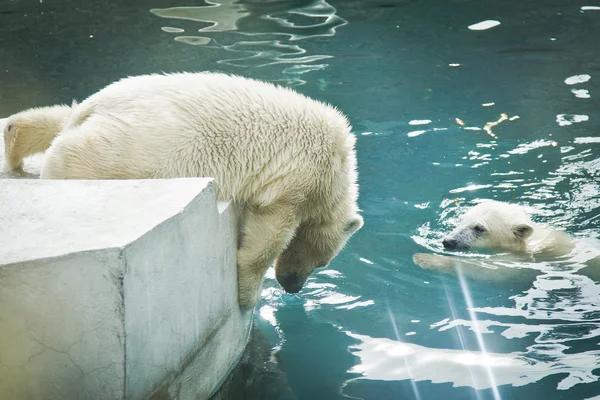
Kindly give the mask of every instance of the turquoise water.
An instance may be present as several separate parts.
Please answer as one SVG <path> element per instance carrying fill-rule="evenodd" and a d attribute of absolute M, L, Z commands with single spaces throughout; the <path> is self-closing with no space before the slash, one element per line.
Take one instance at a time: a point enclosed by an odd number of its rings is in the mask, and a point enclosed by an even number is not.
<path fill-rule="evenodd" d="M 266 337 L 282 374 L 271 377 L 284 382 L 298 399 L 585 399 L 600 395 L 600 285 L 575 271 L 599 252 L 600 200 L 600 4 L 590 1 L 348 1 L 216 1 L 209 3 L 186 1 L 143 1 L 115 6 L 102 1 L 52 2 L 34 0 L 0 4 L 1 111 L 3 116 L 28 107 L 80 99 L 124 75 L 177 70 L 219 70 L 278 82 L 335 105 L 348 115 L 356 131 L 364 227 L 329 267 L 314 275 L 299 295 L 285 295 L 270 271 L 256 315 L 256 325 Z M 525 279 L 509 284 L 471 280 L 420 269 L 411 260 L 415 252 L 442 252 L 440 240 L 464 208 L 486 198 L 522 203 L 531 209 L 534 219 L 568 231 L 580 240 L 575 254 L 558 265 L 549 263 L 530 266 L 544 272 L 534 281 Z M 490 19 L 500 24 L 480 31 L 475 24 Z"/>

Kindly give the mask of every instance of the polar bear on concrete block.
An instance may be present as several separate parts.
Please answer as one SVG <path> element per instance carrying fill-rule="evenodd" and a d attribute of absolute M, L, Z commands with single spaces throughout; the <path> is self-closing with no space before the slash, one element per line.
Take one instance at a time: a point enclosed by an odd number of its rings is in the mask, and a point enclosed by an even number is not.
<path fill-rule="evenodd" d="M 538 275 L 540 271 L 533 269 L 513 267 L 522 263 L 555 262 L 568 255 L 575 247 L 574 238 L 562 231 L 557 230 L 533 222 L 522 206 L 491 200 L 485 200 L 470 209 L 462 216 L 458 225 L 442 242 L 444 249 L 465 252 L 474 250 L 492 252 L 491 257 L 475 257 L 453 256 L 420 253 L 413 255 L 413 261 L 420 267 L 447 273 L 455 273 L 459 271 L 465 276 L 479 280 L 508 281 L 526 281 Z"/>
<path fill-rule="evenodd" d="M 357 204 L 358 193 L 354 134 L 345 116 L 333 107 L 298 94 L 293 90 L 246 78 L 216 73 L 181 73 L 161 75 L 156 74 L 125 78 L 106 87 L 79 104 L 32 109 L 14 115 L 7 120 L 4 133 L 7 163 L 12 170 L 20 168 L 24 157 L 46 150 L 41 179 L 100 179 L 212 177 L 216 180 L 219 200 L 233 201 L 240 213 L 240 243 L 237 256 L 240 306 L 250 308 L 256 304 L 267 267 L 275 261 L 276 278 L 287 292 L 298 292 L 314 269 L 328 264 L 363 223 Z"/>

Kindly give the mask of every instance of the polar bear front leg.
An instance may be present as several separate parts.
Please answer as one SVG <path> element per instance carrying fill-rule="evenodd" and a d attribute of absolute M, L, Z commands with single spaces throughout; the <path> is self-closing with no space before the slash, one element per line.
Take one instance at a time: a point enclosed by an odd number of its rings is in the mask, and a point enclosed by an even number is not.
<path fill-rule="evenodd" d="M 481 260 L 469 259 L 457 256 L 449 256 L 434 254 L 418 253 L 413 255 L 413 262 L 420 267 L 426 270 L 436 270 L 436 271 L 448 274 L 457 274 L 458 271 L 465 276 L 470 277 L 475 277 L 480 278 L 484 275 L 491 269 L 495 269 L 495 266 L 488 265 Z"/>
<path fill-rule="evenodd" d="M 445 269 L 452 268 L 454 264 L 454 261 L 451 257 L 433 254 L 422 253 L 418 253 L 413 255 L 413 262 L 420 267 L 424 269 L 444 270 Z"/>
<path fill-rule="evenodd" d="M 238 275 L 238 292 L 240 307 L 244 309 L 252 309 L 259 300 L 260 292 L 266 271 L 282 251 L 286 248 L 299 224 L 295 208 L 289 204 L 281 202 L 264 207 L 258 207 L 245 210 L 243 225 L 242 229 L 243 237 L 241 246 L 237 253 Z"/>
<path fill-rule="evenodd" d="M 535 277 L 541 272 L 532 268 L 508 267 L 504 264 L 518 262 L 518 260 L 511 260 L 500 257 L 486 259 L 474 258 L 468 258 L 457 256 L 445 256 L 433 254 L 418 253 L 412 256 L 414 263 L 424 269 L 433 270 L 444 273 L 450 274 L 459 275 L 472 280 L 494 282 L 532 282 Z"/>

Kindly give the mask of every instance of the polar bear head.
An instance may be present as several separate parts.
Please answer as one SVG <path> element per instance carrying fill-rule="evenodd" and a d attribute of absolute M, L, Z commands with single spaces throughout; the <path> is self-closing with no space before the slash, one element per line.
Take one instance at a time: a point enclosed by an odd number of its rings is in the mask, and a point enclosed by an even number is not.
<path fill-rule="evenodd" d="M 6 161 L 10 170 L 17 170 L 21 168 L 24 158 L 33 154 L 45 151 L 49 147 L 51 142 L 59 133 L 63 129 L 65 124 L 72 113 L 72 107 L 64 105 L 55 105 L 46 107 L 32 108 L 13 115 L 6 119 L 4 123 L 3 133 Z M 73 106 L 77 105 L 74 101 Z"/>
<path fill-rule="evenodd" d="M 452 231 L 442 242 L 445 249 L 456 250 L 485 249 L 499 251 L 523 251 L 526 247 L 526 241 L 534 232 L 534 224 L 522 207 L 502 202 L 488 200 L 476 205 L 463 215 L 457 228 Z"/>
<path fill-rule="evenodd" d="M 343 248 L 350 237 L 363 226 L 363 218 L 357 214 L 347 220 L 339 222 L 334 221 L 317 223 L 311 222 L 306 222 L 300 225 L 288 246 L 278 258 L 275 263 L 276 278 L 283 288 L 289 293 L 298 293 L 315 268 L 325 267 L 339 252 Z"/>

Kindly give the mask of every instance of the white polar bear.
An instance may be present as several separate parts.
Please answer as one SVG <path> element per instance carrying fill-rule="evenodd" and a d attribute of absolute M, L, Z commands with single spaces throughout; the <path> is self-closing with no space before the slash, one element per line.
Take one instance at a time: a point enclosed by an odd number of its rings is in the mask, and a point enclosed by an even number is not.
<path fill-rule="evenodd" d="M 357 204 L 358 193 L 354 136 L 346 117 L 333 107 L 298 94 L 293 90 L 246 78 L 216 73 L 179 73 L 125 78 L 106 87 L 77 105 L 50 107 L 25 111 L 8 118 L 4 134 L 8 166 L 13 169 L 19 168 L 24 157 L 47 150 L 41 174 L 42 179 L 119 179 L 136 178 L 215 177 L 218 189 L 218 200 L 232 200 L 240 211 L 240 244 L 237 256 L 240 306 L 251 309 L 256 303 L 266 270 L 275 260 L 276 278 L 287 292 L 298 292 L 314 269 L 326 265 L 339 252 L 351 235 L 364 225 Z"/>
<path fill-rule="evenodd" d="M 57 105 L 57 106 L 37 108 L 24 111 L 8 118 L 4 126 L 4 136 L 6 161 L 8 168 L 12 171 L 20 170 L 22 168 L 23 158 L 29 155 L 42 152 L 46 150 L 51 142 L 56 136 L 65 126 L 73 112 L 72 107 L 64 105 Z M 77 104 L 73 102 L 73 107 Z M 16 133 L 18 129 L 19 134 Z"/>
<path fill-rule="evenodd" d="M 551 253 L 555 256 L 564 255 L 572 250 L 573 246 L 571 237 L 564 232 L 551 229 L 533 222 L 521 206 L 492 200 L 484 201 L 473 207 L 462 216 L 459 226 L 452 231 L 442 242 L 445 248 L 451 250 L 492 250 L 496 252 L 526 253 L 530 254 Z"/>
<path fill-rule="evenodd" d="M 533 263 L 547 261 L 557 261 L 571 253 L 575 246 L 574 238 L 564 232 L 534 223 L 522 207 L 502 202 L 487 200 L 473 207 L 463 215 L 458 226 L 441 242 L 447 250 L 485 250 L 495 252 L 491 257 L 457 257 L 419 253 L 413 256 L 414 263 L 425 269 L 433 269 L 448 273 L 456 273 L 459 269 L 465 276 L 482 280 L 526 280 L 525 275 L 537 275 L 541 271 L 533 269 L 506 267 L 512 263 Z M 596 271 L 590 271 L 595 275 Z"/>

